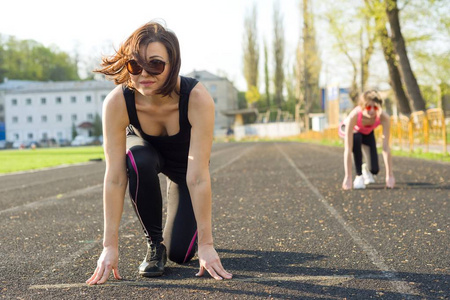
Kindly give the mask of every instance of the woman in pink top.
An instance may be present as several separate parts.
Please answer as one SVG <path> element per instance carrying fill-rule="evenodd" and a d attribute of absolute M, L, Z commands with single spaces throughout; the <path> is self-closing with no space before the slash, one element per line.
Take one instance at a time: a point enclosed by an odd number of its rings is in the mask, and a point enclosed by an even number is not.
<path fill-rule="evenodd" d="M 383 155 L 386 171 L 386 187 L 393 188 L 395 184 L 395 180 L 392 168 L 392 160 L 389 143 L 390 125 L 390 119 L 388 114 L 382 111 L 382 99 L 377 91 L 372 90 L 364 92 L 359 101 L 359 105 L 352 110 L 340 128 L 339 133 L 345 140 L 344 161 L 345 175 L 342 186 L 344 190 L 352 189 L 352 170 L 351 153 L 355 161 L 356 177 L 353 183 L 353 188 L 358 189 L 364 189 L 367 184 L 375 182 L 374 177 L 379 172 L 378 157 L 374 133 L 374 129 L 381 124 L 383 128 Z M 370 157 L 366 161 L 371 165 L 362 164 L 362 149 L 363 145 L 368 147 L 370 151 Z"/>

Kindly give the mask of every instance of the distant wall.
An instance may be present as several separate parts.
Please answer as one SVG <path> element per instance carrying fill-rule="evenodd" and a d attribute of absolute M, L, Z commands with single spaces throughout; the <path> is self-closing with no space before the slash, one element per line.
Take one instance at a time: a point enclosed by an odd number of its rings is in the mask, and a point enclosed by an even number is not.
<path fill-rule="evenodd" d="M 236 140 L 240 140 L 246 137 L 274 138 L 293 136 L 300 134 L 300 125 L 295 122 L 280 122 L 276 123 L 272 123 L 250 124 L 239 126 L 234 127 L 234 135 Z"/>

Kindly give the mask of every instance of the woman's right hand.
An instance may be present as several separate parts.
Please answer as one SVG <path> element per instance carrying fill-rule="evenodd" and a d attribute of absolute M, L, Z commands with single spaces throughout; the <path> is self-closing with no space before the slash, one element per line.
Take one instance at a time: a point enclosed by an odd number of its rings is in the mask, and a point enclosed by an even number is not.
<path fill-rule="evenodd" d="M 351 190 L 352 188 L 352 178 L 346 176 L 343 181 L 342 188 L 345 190 Z"/>
<path fill-rule="evenodd" d="M 119 275 L 118 265 L 119 255 L 118 248 L 114 247 L 104 247 L 100 257 L 97 262 L 97 266 L 93 274 L 86 282 L 87 284 L 91 285 L 98 284 L 102 284 L 107 281 L 107 280 L 112 270 L 113 271 L 114 277 L 119 280 L 123 278 Z"/>

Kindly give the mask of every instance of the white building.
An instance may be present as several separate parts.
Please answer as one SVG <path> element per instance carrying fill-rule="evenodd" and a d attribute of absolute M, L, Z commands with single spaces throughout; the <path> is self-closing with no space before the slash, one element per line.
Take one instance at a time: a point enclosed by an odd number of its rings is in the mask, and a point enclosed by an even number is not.
<path fill-rule="evenodd" d="M 0 111 L 0 118 L 3 117 L 5 121 L 6 140 L 12 142 L 18 142 L 37 141 L 51 139 L 72 141 L 72 130 L 74 125 L 78 135 L 91 136 L 93 123 L 97 114 L 101 117 L 103 101 L 107 95 L 115 86 L 112 81 L 78 81 L 56 82 L 45 82 L 14 80 L 7 80 L 0 85 L 0 108 L 3 104 L 4 109 Z M 237 109 L 237 90 L 228 79 L 216 76 L 206 71 L 193 72 L 186 76 L 194 77 L 203 83 L 213 98 L 216 106 L 215 125 L 215 133 L 221 133 L 233 124 L 234 118 L 222 115 L 221 111 Z"/>
<path fill-rule="evenodd" d="M 74 124 L 80 135 L 90 136 L 90 132 L 88 124 L 92 124 L 97 113 L 100 117 L 102 113 L 102 103 L 106 96 L 114 87 L 114 83 L 110 81 L 79 81 L 57 82 L 44 82 L 13 80 L 8 80 L 0 85 L 0 103 L 4 104 L 6 140 L 12 142 L 39 141 L 43 139 L 72 140 L 72 129 Z"/>
<path fill-rule="evenodd" d="M 233 110 L 238 108 L 238 91 L 230 81 L 226 78 L 217 76 L 206 71 L 194 71 L 186 75 L 186 76 L 194 78 L 200 81 L 207 89 L 214 100 L 215 104 L 215 135 L 221 134 L 225 134 L 226 130 L 232 126 L 234 122 L 234 117 L 224 115 L 222 112 Z"/>

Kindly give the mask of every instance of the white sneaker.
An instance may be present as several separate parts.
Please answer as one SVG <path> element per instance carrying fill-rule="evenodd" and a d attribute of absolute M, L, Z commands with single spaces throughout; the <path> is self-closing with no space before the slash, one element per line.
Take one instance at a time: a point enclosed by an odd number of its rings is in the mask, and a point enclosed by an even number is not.
<path fill-rule="evenodd" d="M 362 166 L 362 175 L 364 179 L 364 184 L 367 185 L 373 183 L 375 183 L 375 179 L 373 174 L 369 171 L 367 165 L 364 163 Z"/>
<path fill-rule="evenodd" d="M 354 181 L 353 184 L 353 188 L 356 189 L 365 189 L 366 187 L 364 181 L 364 179 L 362 175 L 358 176 L 356 176 Z"/>

